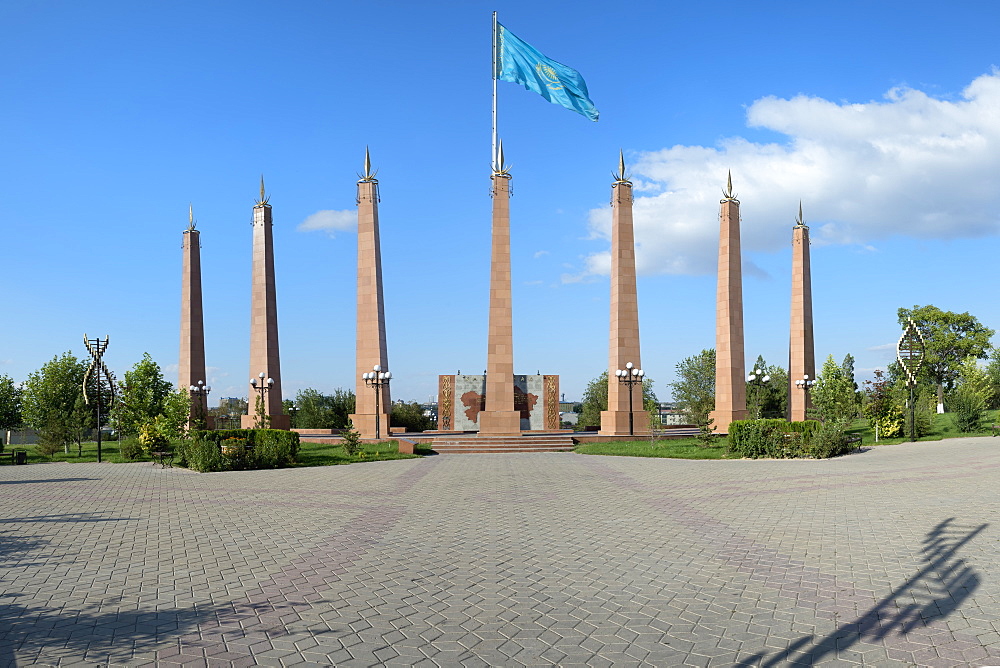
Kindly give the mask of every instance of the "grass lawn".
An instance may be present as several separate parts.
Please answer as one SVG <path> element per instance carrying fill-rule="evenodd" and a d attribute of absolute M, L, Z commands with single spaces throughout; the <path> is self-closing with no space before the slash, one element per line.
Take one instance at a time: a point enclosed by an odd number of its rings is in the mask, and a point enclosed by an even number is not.
<path fill-rule="evenodd" d="M 712 447 L 701 447 L 695 438 L 659 441 L 652 445 L 648 440 L 591 443 L 577 446 L 574 451 L 583 454 L 692 459 L 724 459 L 735 458 L 727 453 L 727 439 L 721 439 Z M 990 428 L 990 424 L 1000 424 L 1000 411 L 987 411 L 982 423 L 985 428 L 977 432 L 965 433 L 959 432 L 955 426 L 952 415 L 948 413 L 932 415 L 931 433 L 916 439 L 920 441 L 938 441 L 951 438 L 985 436 L 992 436 L 994 432 Z M 857 419 L 847 431 L 862 436 L 862 445 L 866 446 L 895 444 L 909 442 L 909 438 L 880 439 L 876 444 L 874 433 L 866 419 Z"/>
<path fill-rule="evenodd" d="M 418 449 L 415 455 L 399 454 L 397 440 L 390 443 L 368 444 L 362 443 L 362 450 L 354 457 L 347 456 L 340 445 L 301 442 L 295 467 L 322 466 L 389 460 L 417 458 L 422 455 L 429 454 L 428 450 Z M 97 461 L 97 442 L 83 442 L 82 447 L 82 455 L 78 455 L 77 445 L 72 445 L 68 454 L 63 451 L 56 452 L 51 458 L 38 453 L 33 445 L 17 446 L 4 446 L 4 452 L 9 452 L 11 448 L 23 448 L 27 450 L 27 460 L 28 464 L 55 462 L 87 463 Z M 103 441 L 101 449 L 103 462 L 122 463 L 126 461 L 121 456 L 117 441 Z M 152 462 L 152 457 L 140 456 L 135 462 Z M 176 453 L 177 447 L 176 442 L 172 447 Z"/>
<path fill-rule="evenodd" d="M 362 443 L 360 452 L 353 457 L 347 456 L 340 444 L 304 442 L 300 443 L 296 466 L 303 467 L 348 464 L 364 462 L 419 458 L 421 454 L 402 454 L 398 452 L 398 441 L 394 441 L 375 444 Z"/>
<path fill-rule="evenodd" d="M 652 443 L 648 440 L 601 442 L 578 445 L 573 451 L 583 454 L 673 458 L 690 459 L 721 459 L 730 458 L 726 451 L 727 447 L 725 439 L 720 439 L 710 447 L 703 446 L 694 438 L 663 440 Z"/>
<path fill-rule="evenodd" d="M 994 432 L 989 425 L 997 423 L 1000 416 L 1000 411 L 986 411 L 982 424 L 984 428 L 976 432 L 966 433 L 959 432 L 955 426 L 954 419 L 950 413 L 932 415 L 931 433 L 917 438 L 918 441 L 935 441 L 952 438 L 986 436 L 992 436 Z M 874 432 L 869 425 L 867 420 L 859 419 L 854 422 L 848 432 L 862 435 L 862 445 L 881 445 L 896 444 L 910 441 L 909 437 L 901 437 L 886 439 L 881 437 L 876 444 Z"/>

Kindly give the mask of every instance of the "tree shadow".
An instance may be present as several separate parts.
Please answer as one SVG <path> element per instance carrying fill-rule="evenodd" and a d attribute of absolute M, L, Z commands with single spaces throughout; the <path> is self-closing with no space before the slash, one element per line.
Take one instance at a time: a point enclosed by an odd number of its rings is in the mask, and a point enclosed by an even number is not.
<path fill-rule="evenodd" d="M 793 665 L 811 665 L 864 641 L 881 641 L 891 633 L 902 635 L 936 620 L 947 618 L 981 585 L 981 578 L 963 559 L 957 556 L 957 551 L 990 525 L 984 524 L 965 532 L 952 526 L 955 518 L 949 518 L 942 521 L 926 534 L 921 560 L 926 564 L 905 582 L 896 588 L 854 621 L 842 624 L 824 637 L 806 636 L 795 641 L 782 651 L 770 656 L 765 650 L 738 662 L 735 666 L 745 668 L 752 666 L 766 668 L 787 662 Z M 897 606 L 897 599 L 904 595 L 916 601 L 901 608 Z M 792 654 L 804 655 L 803 659 L 788 659 Z"/>
<path fill-rule="evenodd" d="M 43 483 L 59 482 L 60 483 L 64 482 L 87 481 L 98 480 L 95 478 L 69 477 L 71 478 L 41 479 L 19 480 L 10 480 L 0 481 L 0 485 L 20 484 Z"/>
<path fill-rule="evenodd" d="M 197 629 L 205 620 L 225 618 L 232 615 L 232 606 L 200 606 L 188 609 L 124 610 L 115 608 L 118 601 L 112 598 L 71 610 L 56 604 L 49 606 L 20 601 L 29 595 L 18 592 L 13 585 L 17 584 L 16 570 L 26 567 L 45 568 L 54 567 L 49 556 L 32 562 L 32 554 L 45 548 L 49 542 L 43 538 L 29 537 L 6 531 L 0 533 L 0 668 L 33 663 L 40 652 L 46 658 L 39 659 L 44 663 L 51 663 L 51 657 L 59 657 L 63 660 L 84 658 L 96 664 L 130 664 L 134 654 L 151 654 L 179 635 Z M 102 517 L 92 513 L 82 513 L 6 519 L 0 522 L 125 522 L 130 518 Z"/>

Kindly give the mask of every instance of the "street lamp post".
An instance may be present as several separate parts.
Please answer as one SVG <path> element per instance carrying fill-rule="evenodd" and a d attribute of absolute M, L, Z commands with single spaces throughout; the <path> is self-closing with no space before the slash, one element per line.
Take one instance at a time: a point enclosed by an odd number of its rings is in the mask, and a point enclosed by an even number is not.
<path fill-rule="evenodd" d="M 770 376 L 766 374 L 766 370 L 761 370 L 754 368 L 751 374 L 748 375 L 747 382 L 751 384 L 753 391 L 755 414 L 756 419 L 762 418 L 762 408 L 760 398 L 760 394 L 763 389 L 764 385 L 770 381 Z"/>
<path fill-rule="evenodd" d="M 258 374 L 258 378 L 251 378 L 250 383 L 254 389 L 260 393 L 259 402 L 257 409 L 257 428 L 265 428 L 266 394 L 273 386 L 274 382 L 273 378 L 266 377 L 266 373 L 263 371 Z"/>
<path fill-rule="evenodd" d="M 815 379 L 810 379 L 808 374 L 804 374 L 802 379 L 795 380 L 795 385 L 804 391 L 804 406 L 808 409 L 809 401 L 809 388 L 815 384 Z"/>
<path fill-rule="evenodd" d="M 208 396 L 211 390 L 210 386 L 205 385 L 203 380 L 198 380 L 196 384 L 189 386 L 189 390 L 191 395 L 192 400 L 197 401 L 197 413 L 199 422 L 198 427 L 202 429 L 207 428 L 206 419 L 207 402 Z"/>
<path fill-rule="evenodd" d="M 628 387 L 629 409 L 629 428 L 630 436 L 634 436 L 633 401 L 633 389 L 635 385 L 641 384 L 644 376 L 644 370 L 634 368 L 633 362 L 627 362 L 624 369 L 618 369 L 615 373 L 619 382 L 624 384 Z"/>
<path fill-rule="evenodd" d="M 391 372 L 387 370 L 382 372 L 381 365 L 375 364 L 372 372 L 363 373 L 362 378 L 367 385 L 374 388 L 375 392 L 375 436 L 376 440 L 380 438 L 380 400 L 383 387 L 388 386 L 391 379 Z"/>

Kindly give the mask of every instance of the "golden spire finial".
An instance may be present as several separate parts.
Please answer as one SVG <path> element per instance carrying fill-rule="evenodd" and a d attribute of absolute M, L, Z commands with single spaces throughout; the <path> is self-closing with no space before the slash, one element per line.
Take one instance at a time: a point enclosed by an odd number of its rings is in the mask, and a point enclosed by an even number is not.
<path fill-rule="evenodd" d="M 264 178 L 262 173 L 260 184 L 260 199 L 256 202 L 257 206 L 269 206 L 269 196 L 265 196 L 265 191 Z"/>
<path fill-rule="evenodd" d="M 502 142 L 502 138 L 498 142 L 497 154 L 494 166 L 494 174 L 498 175 L 509 176 L 510 166 L 505 164 L 505 160 Z"/>
<path fill-rule="evenodd" d="M 366 144 L 364 168 L 364 173 L 358 175 L 361 182 L 374 182 L 376 181 L 375 177 L 377 173 L 377 169 L 373 172 L 371 168 L 371 163 L 369 149 Z"/>
<path fill-rule="evenodd" d="M 800 199 L 799 206 L 798 216 L 796 220 L 796 227 L 807 227 L 803 217 L 802 202 Z"/>
<path fill-rule="evenodd" d="M 731 170 L 727 170 L 727 186 L 723 190 L 724 201 L 736 201 L 736 197 L 733 193 L 732 181 L 731 174 Z"/>
<path fill-rule="evenodd" d="M 626 174 L 623 154 L 623 150 L 620 148 L 620 153 L 619 168 L 618 172 L 613 172 L 612 175 L 615 180 L 615 183 L 631 183 L 630 179 L 630 175 Z"/>
<path fill-rule="evenodd" d="M 189 202 L 189 222 L 188 231 L 193 231 L 196 227 L 193 216 L 193 204 Z"/>

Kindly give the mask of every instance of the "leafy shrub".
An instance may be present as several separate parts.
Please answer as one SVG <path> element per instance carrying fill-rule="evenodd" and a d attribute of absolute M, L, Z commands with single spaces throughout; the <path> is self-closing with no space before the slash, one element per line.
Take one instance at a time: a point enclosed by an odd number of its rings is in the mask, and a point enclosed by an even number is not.
<path fill-rule="evenodd" d="M 360 451 L 361 443 L 360 433 L 351 428 L 349 428 L 341 433 L 341 443 L 346 455 L 353 457 Z"/>
<path fill-rule="evenodd" d="M 298 452 L 299 444 L 298 433 L 279 430 L 267 430 L 263 431 L 257 430 L 253 451 L 253 468 L 258 469 L 286 466 L 294 462 Z"/>
<path fill-rule="evenodd" d="M 127 461 L 135 461 L 142 455 L 144 449 L 138 439 L 134 438 L 127 438 L 120 441 L 119 447 L 122 458 Z"/>
<path fill-rule="evenodd" d="M 876 430 L 879 438 L 890 438 L 904 436 L 904 427 L 907 419 L 902 408 L 898 406 L 894 405 L 885 409 L 885 412 L 880 415 L 872 414 L 868 416 L 869 422 L 873 430 Z"/>
<path fill-rule="evenodd" d="M 970 392 L 958 391 L 953 394 L 950 404 L 953 414 L 952 418 L 959 432 L 968 433 L 980 431 L 985 412 L 986 403 L 980 395 Z"/>
<path fill-rule="evenodd" d="M 806 449 L 809 455 L 816 458 L 828 458 L 843 455 L 853 450 L 854 446 L 848 444 L 846 430 L 848 422 L 837 420 L 829 420 L 821 425 L 813 435 Z"/>
<path fill-rule="evenodd" d="M 811 444 L 822 428 L 821 423 L 811 420 L 793 422 L 777 419 L 733 421 L 729 427 L 729 452 L 747 458 L 792 458 L 812 456 L 827 456 L 815 454 Z"/>
<path fill-rule="evenodd" d="M 804 441 L 809 442 L 813 434 L 817 432 L 820 428 L 822 423 L 816 420 L 808 420 L 787 422 L 785 421 L 779 421 L 784 423 L 784 428 L 787 433 L 801 433 Z"/>
<path fill-rule="evenodd" d="M 230 430 L 199 430 L 191 432 L 192 439 L 186 449 L 185 458 L 193 469 L 201 471 L 211 471 L 230 470 L 234 468 L 245 469 L 256 469 L 286 466 L 294 462 L 299 450 L 299 435 L 295 432 L 280 430 L 258 429 L 234 429 Z M 243 451 L 240 456 L 224 457 L 221 451 L 224 442 L 234 438 L 233 446 L 243 445 Z M 240 448 L 234 447 L 234 452 Z"/>
<path fill-rule="evenodd" d="M 784 449 L 785 433 L 783 420 L 769 419 L 733 421 L 729 426 L 729 452 L 748 458 L 781 457 Z"/>
<path fill-rule="evenodd" d="M 227 469 L 229 462 L 222 454 L 218 445 L 214 440 L 196 437 L 187 442 L 183 450 L 183 459 L 189 468 L 201 472 L 222 471 Z"/>
<path fill-rule="evenodd" d="M 166 448 L 169 444 L 168 440 L 161 432 L 155 423 L 145 423 L 139 427 L 138 441 L 143 449 L 147 454 L 156 451 L 160 451 Z"/>

